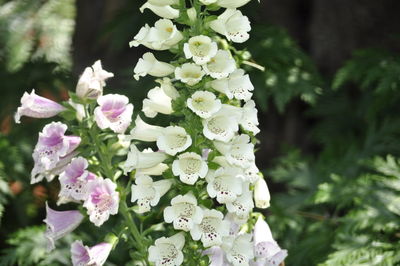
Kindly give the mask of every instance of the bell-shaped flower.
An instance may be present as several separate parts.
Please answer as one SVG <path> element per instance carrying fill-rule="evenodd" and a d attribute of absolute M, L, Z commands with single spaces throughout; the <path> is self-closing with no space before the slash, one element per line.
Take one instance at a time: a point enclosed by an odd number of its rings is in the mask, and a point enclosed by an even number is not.
<path fill-rule="evenodd" d="M 234 9 L 226 9 L 225 12 L 220 15 L 217 19 L 210 22 L 210 27 L 215 31 L 220 34 L 225 36 L 229 40 L 238 43 L 243 43 L 249 39 L 249 35 L 248 33 L 251 29 L 250 22 L 247 16 L 242 15 L 241 11 Z"/>
<path fill-rule="evenodd" d="M 89 247 L 83 244 L 81 240 L 77 240 L 71 244 L 71 257 L 73 266 L 102 266 L 107 259 L 112 249 L 112 244 L 104 242 L 96 245 L 92 247 Z"/>
<path fill-rule="evenodd" d="M 236 236 L 231 236 L 224 238 L 224 242 L 222 248 L 225 252 L 227 260 L 232 264 L 230 265 L 236 266 L 249 265 L 250 261 L 254 258 L 254 253 L 251 241 L 251 235 L 247 234 L 240 234 Z"/>
<path fill-rule="evenodd" d="M 163 127 L 151 125 L 143 121 L 139 115 L 138 115 L 135 121 L 135 126 L 130 132 L 130 134 L 129 138 L 148 142 L 156 141 L 159 136 L 161 135 L 163 128 Z"/>
<path fill-rule="evenodd" d="M 243 191 L 241 195 L 236 198 L 233 202 L 230 202 L 226 203 L 226 205 L 228 212 L 233 213 L 239 218 L 241 219 L 245 219 L 247 220 L 250 213 L 253 209 L 254 208 L 254 204 L 251 191 L 250 192 L 248 183 L 244 183 L 243 186 Z"/>
<path fill-rule="evenodd" d="M 154 152 L 150 149 L 145 150 L 141 153 L 134 144 L 131 144 L 129 153 L 128 154 L 127 159 L 123 166 L 124 173 L 130 172 L 135 169 L 145 169 L 157 166 L 158 165 L 164 161 L 167 157 L 167 155 L 163 152 Z"/>
<path fill-rule="evenodd" d="M 224 50 L 218 50 L 218 51 L 215 56 L 211 58 L 211 59 L 208 63 L 203 66 L 204 71 L 213 78 L 218 79 L 227 78 L 230 73 L 234 72 L 236 68 L 236 64 L 234 60 L 229 52 Z"/>
<path fill-rule="evenodd" d="M 131 201 L 133 202 L 137 201 L 138 207 L 138 213 L 144 213 L 150 211 L 151 206 L 156 206 L 161 198 L 170 188 L 172 184 L 172 181 L 167 179 L 154 182 L 150 176 L 144 175 L 136 175 L 135 184 L 131 186 Z"/>
<path fill-rule="evenodd" d="M 134 77 L 137 81 L 141 77 L 145 77 L 143 76 L 150 75 L 156 77 L 164 77 L 169 75 L 174 72 L 175 68 L 175 67 L 169 64 L 164 62 L 158 61 L 155 57 L 152 52 L 148 52 L 144 54 L 142 58 L 140 58 L 134 69 Z"/>
<path fill-rule="evenodd" d="M 255 106 L 255 102 L 253 100 L 249 100 L 242 108 L 243 113 L 239 123 L 244 129 L 251 132 L 255 135 L 259 133 L 261 131 L 258 127 L 259 124 L 257 114 L 258 112 Z"/>
<path fill-rule="evenodd" d="M 199 65 L 202 65 L 210 61 L 216 54 L 218 50 L 218 47 L 215 41 L 214 43 L 211 38 L 207 36 L 201 35 L 198 36 L 192 37 L 188 40 L 188 42 L 184 44 L 184 48 L 183 48 L 186 59 L 188 59 L 192 58 L 195 63 Z"/>
<path fill-rule="evenodd" d="M 24 116 L 36 118 L 49 118 L 55 116 L 62 111 L 66 110 L 63 106 L 49 99 L 39 96 L 35 94 L 35 90 L 33 90 L 29 95 L 26 91 L 23 95 L 21 99 L 21 106 L 17 110 L 16 115 L 15 113 L 14 119 L 16 123 L 20 123 L 21 116 Z"/>
<path fill-rule="evenodd" d="M 224 216 L 221 212 L 213 209 L 212 210 L 204 209 L 203 212 L 203 218 L 200 224 L 195 224 L 190 232 L 191 236 L 192 236 L 193 240 L 201 240 L 204 247 L 218 246 L 222 244 L 222 238 L 229 235 L 229 222 L 223 220 Z"/>
<path fill-rule="evenodd" d="M 208 171 L 208 167 L 207 163 L 203 160 L 201 156 L 195 153 L 191 152 L 185 152 L 187 153 L 180 154 L 177 159 L 173 162 L 172 167 L 173 174 L 176 176 L 179 176 L 180 180 L 184 183 L 192 185 L 200 178 L 204 178 Z"/>
<path fill-rule="evenodd" d="M 264 219 L 260 216 L 257 221 L 254 227 L 253 237 L 254 245 L 254 250 L 256 258 L 256 263 L 253 265 L 266 265 L 271 266 L 276 265 L 280 265 L 287 256 L 287 250 L 282 250 L 277 243 L 273 238 L 271 231 L 268 225 Z"/>
<path fill-rule="evenodd" d="M 259 170 L 255 164 L 255 162 L 250 163 L 250 166 L 243 168 L 241 166 L 237 166 L 232 164 L 228 162 L 227 158 L 224 156 L 216 156 L 212 161 L 218 164 L 222 167 L 227 167 L 234 168 L 239 172 L 241 172 L 241 176 L 244 182 L 248 182 L 252 184 L 254 183 L 258 180 L 259 176 Z"/>
<path fill-rule="evenodd" d="M 154 118 L 158 113 L 167 114 L 167 115 L 173 113 L 172 104 L 172 100 L 175 100 L 180 95 L 177 91 L 173 86 L 169 78 L 165 78 L 162 80 L 156 80 L 161 85 L 158 87 L 156 87 L 150 90 L 147 95 L 148 98 L 143 100 L 143 106 L 142 110 L 146 117 Z"/>
<path fill-rule="evenodd" d="M 241 173 L 234 168 L 223 168 L 221 167 L 214 172 L 210 171 L 209 172 L 206 177 L 207 182 L 208 182 L 207 186 L 207 190 L 208 194 L 211 198 L 216 198 L 218 202 L 222 204 L 235 201 L 238 195 L 242 193 L 243 182 L 241 177 Z"/>
<path fill-rule="evenodd" d="M 140 12 L 142 12 L 143 13 L 145 9 L 149 9 L 154 13 L 159 16 L 166 19 L 174 19 L 179 17 L 179 10 L 177 9 L 172 8 L 169 3 L 172 2 L 167 0 L 165 3 L 157 3 L 154 1 L 148 1 L 143 5 L 140 8 Z"/>
<path fill-rule="evenodd" d="M 171 206 L 166 207 L 164 210 L 164 219 L 166 223 L 173 223 L 174 229 L 178 230 L 182 230 L 187 232 L 191 230 L 195 224 L 200 224 L 202 220 L 203 216 L 203 212 L 201 208 L 197 204 L 197 200 L 193 194 L 190 192 L 184 195 L 179 195 L 175 197 L 171 200 Z"/>
<path fill-rule="evenodd" d="M 192 140 L 190 135 L 186 131 L 183 127 L 175 126 L 168 126 L 163 130 L 162 134 L 158 137 L 157 142 L 157 147 L 162 151 L 168 154 L 173 156 L 180 152 L 184 151 L 192 144 Z"/>
<path fill-rule="evenodd" d="M 230 266 L 230 263 L 226 260 L 225 253 L 220 246 L 214 246 L 212 247 L 207 249 L 202 252 L 203 255 L 207 255 L 209 258 L 210 262 L 209 266 Z"/>
<path fill-rule="evenodd" d="M 129 44 L 131 47 L 133 46 L 137 47 L 141 44 L 151 49 L 158 50 L 167 50 L 178 44 L 183 38 L 182 34 L 176 27 L 171 20 L 165 19 L 160 19 L 155 23 L 154 27 L 150 27 L 146 24 L 145 26 L 141 28 L 139 32 Z"/>
<path fill-rule="evenodd" d="M 100 59 L 98 60 L 91 67 L 87 67 L 84 71 L 79 80 L 76 88 L 76 92 L 77 96 L 83 99 L 87 98 L 90 99 L 96 99 L 103 94 L 103 89 L 106 84 L 105 80 L 114 76 L 114 74 L 110 72 L 103 70 Z"/>
<path fill-rule="evenodd" d="M 270 205 L 270 193 L 266 182 L 263 177 L 259 177 L 255 184 L 254 190 L 254 194 L 255 204 L 257 208 L 265 209 L 269 207 Z"/>
<path fill-rule="evenodd" d="M 230 99 L 234 98 L 240 100 L 249 101 L 253 94 L 249 91 L 254 91 L 254 87 L 250 80 L 249 75 L 245 73 L 243 69 L 237 69 L 226 78 L 217 80 L 210 81 L 210 86 L 217 91 L 223 93 Z"/>
<path fill-rule="evenodd" d="M 141 168 L 136 170 L 136 175 L 143 175 L 158 176 L 163 174 L 169 167 L 168 165 L 163 163 L 160 163 L 155 166 L 147 168 Z"/>
<path fill-rule="evenodd" d="M 223 104 L 220 110 L 209 118 L 202 120 L 203 128 L 203 133 L 205 137 L 211 140 L 216 140 L 224 142 L 229 142 L 233 137 L 239 129 L 238 122 L 241 117 L 242 113 L 241 109 L 237 107 L 225 104 Z"/>
<path fill-rule="evenodd" d="M 67 202 L 71 200 L 80 201 L 86 199 L 87 190 L 89 182 L 94 180 L 98 177 L 92 173 L 87 170 L 88 164 L 87 160 L 81 156 L 76 158 L 72 159 L 71 163 L 66 167 L 63 173 L 59 177 L 61 188 L 59 195 L 60 201 L 58 202 Z"/>
<path fill-rule="evenodd" d="M 240 7 L 248 3 L 251 0 L 217 0 L 217 5 L 218 5 L 225 8 L 229 8 L 231 9 Z"/>
<path fill-rule="evenodd" d="M 210 118 L 212 115 L 220 110 L 222 105 L 220 100 L 216 98 L 215 94 L 212 93 L 208 91 L 196 91 L 191 97 L 187 99 L 187 106 L 195 113 L 202 118 Z"/>
<path fill-rule="evenodd" d="M 45 235 L 48 243 L 47 248 L 49 252 L 55 248 L 55 241 L 63 237 L 71 232 L 77 228 L 83 219 L 84 217 L 80 212 L 76 210 L 68 211 L 56 211 L 50 208 L 46 202 L 46 217 L 43 221 L 46 223 L 47 227 Z"/>
<path fill-rule="evenodd" d="M 248 168 L 253 163 L 255 159 L 254 150 L 254 145 L 250 141 L 250 137 L 244 133 L 240 135 L 236 136 L 228 143 L 216 141 L 215 140 L 214 145 L 219 152 L 224 155 L 226 159 L 230 164 L 244 168 Z"/>
<path fill-rule="evenodd" d="M 87 210 L 89 217 L 90 221 L 97 226 L 101 226 L 104 222 L 108 220 L 110 215 L 114 215 L 118 213 L 119 199 L 119 194 L 116 190 L 117 186 L 109 179 L 97 179 L 89 183 L 87 197 L 83 205 Z"/>
<path fill-rule="evenodd" d="M 129 103 L 129 100 L 127 96 L 116 94 L 110 94 L 101 96 L 96 100 L 99 106 L 95 108 L 94 113 L 96 122 L 99 128 L 104 129 L 109 128 L 116 133 L 124 133 L 130 124 L 132 120 L 133 109 L 133 105 Z"/>
<path fill-rule="evenodd" d="M 42 132 L 39 135 L 39 140 L 35 147 L 33 154 L 34 163 L 35 163 L 31 173 L 31 184 L 40 182 L 45 176 L 49 182 L 54 178 L 55 173 L 50 173 L 54 169 L 59 168 L 60 172 L 64 170 L 61 168 L 69 164 L 70 156 L 78 146 L 81 140 L 79 136 L 64 136 L 67 129 L 67 125 L 57 122 L 52 122 L 44 127 Z"/>
<path fill-rule="evenodd" d="M 166 265 L 177 266 L 182 264 L 184 259 L 183 252 L 182 254 L 182 249 L 185 243 L 185 238 L 183 233 L 179 233 L 167 238 L 166 237 L 162 237 L 156 240 L 154 245 L 150 246 L 148 250 L 149 255 L 148 258 L 149 261 L 154 263 L 157 266 L 162 266 Z"/>
<path fill-rule="evenodd" d="M 181 66 L 182 67 L 177 67 L 175 70 L 175 78 L 179 80 L 184 83 L 189 84 L 187 85 L 192 86 L 200 82 L 203 77 L 205 73 L 200 66 L 197 65 L 192 63 L 186 63 Z"/>

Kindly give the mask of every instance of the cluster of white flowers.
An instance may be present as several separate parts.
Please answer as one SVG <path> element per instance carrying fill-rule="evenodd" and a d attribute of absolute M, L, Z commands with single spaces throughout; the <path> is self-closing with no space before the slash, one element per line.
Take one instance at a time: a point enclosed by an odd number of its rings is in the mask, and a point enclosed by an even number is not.
<path fill-rule="evenodd" d="M 146 24 L 136 35 L 130 46 L 142 45 L 153 50 L 169 50 L 175 54 L 175 60 L 168 63 L 157 60 L 153 53 L 147 52 L 139 60 L 134 69 L 134 79 L 149 75 L 157 78 L 158 85 L 149 91 L 143 102 L 143 116 L 138 115 L 132 127 L 133 106 L 126 96 L 115 94 L 102 95 L 106 79 L 114 75 L 102 69 L 100 61 L 85 70 L 77 85 L 76 96 L 81 100 L 70 99 L 69 106 L 74 108 L 83 133 L 78 136 L 65 135 L 68 126 L 60 122 L 48 124 L 39 135 L 39 140 L 33 154 L 35 165 L 32 171 L 32 183 L 40 182 L 44 178 L 50 181 L 58 175 L 61 186 L 58 203 L 74 202 L 83 203 L 91 222 L 97 226 L 101 225 L 120 210 L 131 231 L 139 252 L 156 265 L 181 265 L 194 259 L 184 257 L 185 243 L 197 243 L 187 247 L 196 256 L 209 256 L 212 265 L 279 265 L 287 255 L 274 240 L 266 222 L 260 218 L 254 226 L 254 232 L 248 232 L 254 225 L 249 222 L 254 208 L 268 208 L 270 199 L 268 187 L 256 165 L 254 151 L 255 135 L 259 133 L 256 104 L 251 98 L 254 88 L 249 77 L 235 59 L 235 49 L 229 49 L 228 42 L 243 43 L 249 38 L 250 22 L 237 8 L 246 4 L 251 0 L 193 0 L 194 6 L 188 9 L 186 14 L 180 14 L 186 7 L 185 1 L 173 0 L 148 0 L 140 9 L 142 13 L 147 8 L 162 18 L 151 27 Z M 172 236 L 159 238 L 149 247 L 143 248 L 142 238 L 130 216 L 133 209 L 139 215 L 146 215 L 159 205 L 163 197 L 169 200 L 168 206 L 162 206 L 164 222 L 168 232 L 173 232 Z M 54 248 L 54 241 L 76 228 L 84 217 L 77 211 L 57 212 L 47 207 L 46 223 L 50 249 Z M 33 91 L 31 95 L 25 94 L 15 117 L 18 123 L 22 115 L 45 119 L 68 110 L 63 106 L 37 95 Z M 105 242 L 89 247 L 78 240 L 71 247 L 73 265 L 103 265 L 113 247 L 111 243 Z M 185 116 L 183 120 L 163 127 L 146 122 L 141 118 L 151 119 L 159 114 Z M 78 147 L 83 140 L 90 155 L 95 147 L 98 164 L 96 174 L 91 172 L 90 158 L 80 157 Z M 126 156 L 120 164 L 112 162 L 107 149 L 117 148 L 127 151 L 113 154 Z M 206 23 L 203 17 L 209 15 L 209 6 L 214 10 L 225 8 L 220 15 Z M 117 179 L 122 173 L 134 179 L 134 184 L 126 187 L 127 181 L 119 183 Z M 138 142 L 153 142 L 156 151 L 149 148 L 140 151 L 137 146 Z M 100 142 L 110 138 L 119 139 L 113 146 L 107 146 Z M 138 206 L 128 209 L 125 200 L 130 192 L 131 202 Z M 178 29 L 177 23 L 193 26 L 189 29 Z M 101 136 L 98 131 L 107 131 Z M 123 134 L 131 127 L 129 134 Z"/>

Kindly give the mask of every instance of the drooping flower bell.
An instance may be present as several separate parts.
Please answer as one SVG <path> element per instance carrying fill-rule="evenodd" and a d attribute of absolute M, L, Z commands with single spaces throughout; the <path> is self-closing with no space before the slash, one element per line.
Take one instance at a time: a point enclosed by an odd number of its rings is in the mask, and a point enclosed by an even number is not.
<path fill-rule="evenodd" d="M 167 238 L 166 237 L 162 237 L 156 240 L 154 245 L 150 246 L 148 250 L 149 254 L 148 261 L 153 262 L 157 266 L 172 265 L 170 266 L 180 265 L 183 263 L 184 257 L 182 252 L 182 248 L 184 247 L 185 242 L 185 238 L 183 233 L 179 233 Z"/>
<path fill-rule="evenodd" d="M 204 178 L 208 171 L 208 167 L 207 163 L 203 160 L 201 156 L 195 153 L 191 152 L 186 152 L 178 156 L 178 159 L 173 162 L 172 167 L 173 174 L 176 176 L 179 176 L 180 180 L 184 183 L 192 185 L 200 178 Z"/>
<path fill-rule="evenodd" d="M 168 157 L 164 152 L 154 152 L 150 149 L 151 150 L 145 150 L 141 153 L 134 144 L 131 144 L 127 159 L 123 166 L 123 169 L 125 173 L 127 173 L 135 169 L 146 169 L 158 166 L 161 163 Z"/>
<path fill-rule="evenodd" d="M 116 190 L 117 186 L 109 179 L 101 179 L 99 178 L 89 183 L 87 197 L 83 205 L 87 210 L 91 222 L 97 226 L 101 226 L 104 222 L 108 220 L 110 215 L 114 215 L 118 213 L 119 199 L 119 194 Z"/>
<path fill-rule="evenodd" d="M 173 9 L 170 5 L 178 3 L 179 0 L 148 0 L 145 4 L 140 7 L 140 11 L 143 13 L 145 9 L 149 9 L 154 13 L 159 16 L 163 18 L 170 19 L 178 18 L 180 13 L 178 9 Z"/>
<path fill-rule="evenodd" d="M 255 184 L 254 193 L 255 204 L 257 208 L 267 209 L 270 205 L 270 193 L 266 182 L 263 177 L 259 177 Z"/>
<path fill-rule="evenodd" d="M 188 40 L 188 42 L 184 44 L 184 51 L 186 59 L 188 59 L 192 58 L 195 63 L 199 65 L 203 65 L 211 60 L 211 58 L 215 56 L 218 50 L 218 47 L 215 41 L 214 43 L 211 38 L 207 36 L 201 35 L 198 36 L 192 37 Z"/>
<path fill-rule="evenodd" d="M 163 129 L 164 128 L 159 126 L 151 125 L 143 121 L 139 115 L 138 115 L 135 121 L 135 126 L 130 132 L 129 138 L 148 142 L 156 141 L 159 136 L 161 135 Z"/>
<path fill-rule="evenodd" d="M 100 129 L 104 129 L 109 128 L 116 133 L 124 133 L 132 121 L 133 105 L 129 103 L 129 100 L 126 96 L 117 94 L 109 94 L 99 97 L 97 100 L 99 106 L 95 108 L 94 113 L 96 122 Z"/>
<path fill-rule="evenodd" d="M 238 69 L 233 72 L 227 78 L 216 80 L 211 81 L 210 84 L 212 88 L 220 92 L 225 94 L 229 99 L 233 99 L 233 98 L 246 101 L 250 100 L 252 95 L 251 91 L 253 91 L 254 87 L 251 82 L 248 74 L 245 74 L 244 69 Z"/>
<path fill-rule="evenodd" d="M 229 40 L 238 43 L 243 43 L 249 39 L 249 35 L 248 33 L 251 29 L 250 23 L 248 17 L 243 15 L 241 11 L 234 9 L 226 9 L 225 12 L 220 15 L 217 19 L 210 22 L 210 27 L 215 31 L 220 34 L 225 36 Z"/>
<path fill-rule="evenodd" d="M 44 127 L 42 132 L 39 133 L 39 139 L 32 155 L 35 163 L 31 173 L 31 184 L 39 182 L 45 177 L 50 182 L 55 176 L 63 171 L 64 166 L 66 166 L 72 158 L 71 156 L 80 143 L 81 139 L 77 136 L 66 136 L 65 133 L 67 129 L 67 125 L 57 122 L 52 122 Z"/>
<path fill-rule="evenodd" d="M 204 71 L 213 78 L 218 79 L 220 79 L 228 77 L 231 73 L 235 71 L 236 67 L 236 65 L 235 60 L 234 60 L 229 52 L 224 50 L 218 50 L 218 51 L 214 57 L 212 57 L 208 63 L 204 65 Z"/>
<path fill-rule="evenodd" d="M 157 147 L 161 150 L 168 154 L 173 156 L 177 153 L 186 150 L 192 144 L 192 140 L 190 135 L 186 131 L 183 127 L 175 126 L 169 126 L 164 129 L 162 133 L 157 139 Z"/>
<path fill-rule="evenodd" d="M 197 115 L 202 118 L 210 118 L 212 115 L 220 110 L 222 105 L 220 100 L 216 98 L 215 94 L 211 92 L 207 91 L 196 91 L 191 97 L 187 99 L 187 106 Z"/>
<path fill-rule="evenodd" d="M 175 71 L 175 78 L 186 84 L 190 86 L 192 86 L 200 82 L 205 74 L 201 67 L 193 63 L 185 63 L 181 66 L 176 68 Z"/>
<path fill-rule="evenodd" d="M 235 201 L 238 195 L 242 194 L 242 184 L 241 173 L 234 168 L 223 168 L 221 167 L 214 172 L 210 172 L 206 177 L 207 183 L 208 181 L 207 188 L 207 192 L 211 198 L 216 198 L 219 203 L 226 203 Z"/>
<path fill-rule="evenodd" d="M 146 52 L 139 60 L 134 69 L 134 77 L 137 81 L 141 77 L 145 77 L 143 76 L 150 75 L 156 77 L 164 77 L 169 75 L 174 72 L 175 68 L 175 67 L 169 64 L 164 62 L 158 61 L 155 57 L 152 52 Z"/>
<path fill-rule="evenodd" d="M 47 224 L 47 229 L 45 235 L 48 241 L 47 248 L 49 252 L 55 248 L 55 241 L 63 237 L 71 232 L 77 228 L 83 219 L 84 217 L 80 212 L 76 210 L 66 211 L 56 211 L 50 208 L 46 202 L 46 217 L 43 221 Z"/>
<path fill-rule="evenodd" d="M 49 99 L 40 96 L 35 94 L 35 90 L 31 90 L 33 91 L 29 95 L 26 91 L 21 99 L 21 105 L 18 109 L 14 117 L 16 123 L 20 123 L 21 116 L 24 116 L 36 118 L 49 118 L 55 116 L 62 111 L 66 110 L 63 106 Z"/>
<path fill-rule="evenodd" d="M 105 263 L 110 253 L 112 248 L 112 244 L 104 242 L 91 247 L 86 246 L 79 240 L 77 240 L 71 244 L 71 257 L 73 266 L 101 266 Z"/>
<path fill-rule="evenodd" d="M 83 99 L 96 99 L 103 94 L 103 89 L 106 84 L 105 81 L 109 78 L 113 77 L 114 75 L 113 73 L 103 70 L 100 60 L 97 60 L 91 67 L 87 67 L 84 71 L 79 80 L 76 88 L 76 92 L 77 96 Z"/>

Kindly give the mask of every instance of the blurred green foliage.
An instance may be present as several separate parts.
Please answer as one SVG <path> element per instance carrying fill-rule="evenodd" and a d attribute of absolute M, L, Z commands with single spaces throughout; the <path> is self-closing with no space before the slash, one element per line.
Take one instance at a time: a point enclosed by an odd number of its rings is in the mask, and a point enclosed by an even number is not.
<path fill-rule="evenodd" d="M 262 121 L 263 113 L 275 108 L 284 115 L 287 106 L 299 99 L 307 103 L 305 112 L 300 115 L 313 121 L 306 130 L 314 150 L 306 152 L 297 147 L 285 148 L 281 157 L 276 159 L 271 166 L 263 171 L 269 180 L 273 203 L 267 213 L 267 219 L 280 245 L 290 251 L 286 265 L 400 265 L 400 208 L 400 91 L 400 56 L 387 51 L 371 50 L 356 51 L 351 59 L 337 72 L 332 82 L 320 76 L 312 60 L 299 47 L 284 30 L 273 26 L 253 25 L 251 38 L 245 47 L 252 55 L 252 62 L 266 67 L 264 72 L 255 69 L 250 74 L 255 87 L 256 101 L 262 111 L 259 116 Z M 37 88 L 59 100 L 67 88 L 72 88 L 76 80 L 71 80 L 71 43 L 75 13 L 74 0 L 58 0 L 36 1 L 20 0 L 0 1 L 0 47 L 0 78 L 2 82 L 2 98 L 0 148 L 0 216 L 5 213 L 0 231 L 1 265 L 68 265 L 70 236 L 59 243 L 55 252 L 46 255 L 43 233 L 44 227 L 30 226 L 41 223 L 44 215 L 41 207 L 45 199 L 55 197 L 56 182 L 33 187 L 29 185 L 29 175 L 32 165 L 30 153 L 36 140 L 34 136 L 47 121 L 36 121 L 15 129 L 9 121 L 18 104 L 18 100 L 27 88 Z M 103 34 L 109 36 L 115 52 L 121 51 L 128 39 L 134 37 L 142 23 L 137 12 L 138 2 L 121 7 L 115 19 L 106 24 Z M 140 101 L 152 86 L 147 78 L 135 83 L 131 78 L 134 61 L 132 66 L 115 75 L 131 80 L 122 84 L 133 91 L 111 91 L 135 96 L 135 109 L 140 110 Z M 88 243 L 94 243 L 101 238 L 90 223 L 86 222 L 78 229 L 81 238 Z M 124 250 L 123 254 L 112 254 L 110 260 L 117 265 L 125 265 L 131 251 Z M 120 222 L 111 219 L 106 229 L 112 231 Z M 119 245 L 123 249 L 123 240 L 128 235 L 122 235 Z"/>

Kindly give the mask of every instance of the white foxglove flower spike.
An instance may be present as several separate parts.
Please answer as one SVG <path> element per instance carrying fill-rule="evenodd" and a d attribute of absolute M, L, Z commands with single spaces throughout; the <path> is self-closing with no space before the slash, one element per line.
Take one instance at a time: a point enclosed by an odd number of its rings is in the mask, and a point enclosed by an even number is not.
<path fill-rule="evenodd" d="M 140 58 L 134 69 L 134 77 L 137 81 L 141 77 L 145 77 L 143 76 L 150 75 L 156 77 L 164 77 L 169 75 L 174 72 L 175 68 L 175 67 L 169 64 L 164 62 L 158 61 L 152 53 L 148 52 L 144 54 L 142 58 Z"/>
<path fill-rule="evenodd" d="M 138 207 L 138 213 L 144 213 L 150 211 L 151 207 L 153 207 L 157 205 L 160 199 L 170 188 L 172 184 L 172 180 L 166 180 L 154 181 L 150 176 L 144 175 L 136 175 L 135 184 L 131 186 L 131 202 L 137 201 Z"/>
<path fill-rule="evenodd" d="M 191 152 L 187 152 L 179 155 L 177 160 L 174 161 L 172 165 L 172 170 L 174 175 L 179 177 L 182 182 L 187 184 L 192 185 L 200 178 L 204 178 L 208 171 L 208 167 L 207 163 L 203 160 L 201 156 L 195 153 Z"/>

